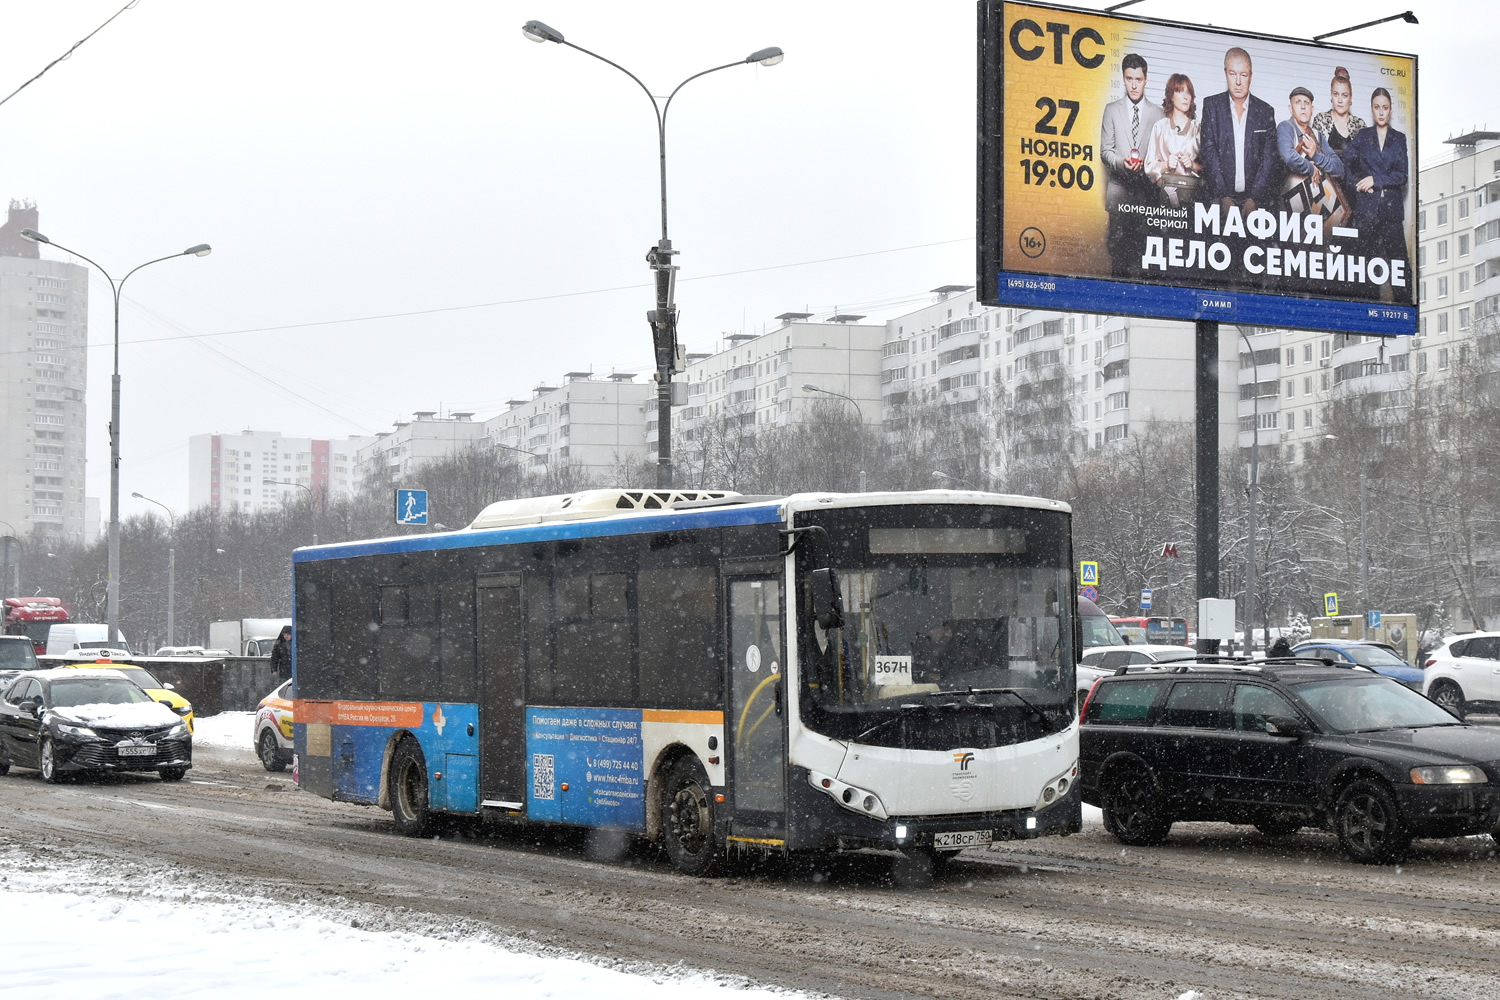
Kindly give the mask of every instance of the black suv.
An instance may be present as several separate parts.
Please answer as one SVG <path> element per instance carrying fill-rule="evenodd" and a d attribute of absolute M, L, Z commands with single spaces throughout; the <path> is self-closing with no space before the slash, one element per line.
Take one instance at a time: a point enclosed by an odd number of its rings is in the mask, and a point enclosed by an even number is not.
<path fill-rule="evenodd" d="M 1500 839 L 1500 729 L 1466 725 L 1421 695 L 1386 677 L 1290 659 L 1257 667 L 1196 664 L 1149 672 L 1124 670 L 1095 682 L 1081 717 L 1081 785 L 1083 800 L 1103 808 L 1106 828 L 1125 844 L 1146 845 L 1165 840 L 1175 820 L 1250 823 L 1268 837 L 1286 836 L 1309 824 L 1333 828 L 1347 856 L 1366 864 L 1399 861 L 1413 837 L 1444 837 L 1488 833 Z"/>

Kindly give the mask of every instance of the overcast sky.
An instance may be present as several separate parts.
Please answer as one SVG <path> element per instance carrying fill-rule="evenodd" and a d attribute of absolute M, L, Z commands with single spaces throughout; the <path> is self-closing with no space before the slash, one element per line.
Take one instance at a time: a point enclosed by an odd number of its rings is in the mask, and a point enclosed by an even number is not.
<path fill-rule="evenodd" d="M 143 261 L 208 241 L 214 254 L 159 263 L 129 280 L 122 315 L 122 515 L 152 509 L 128 495 L 139 490 L 181 511 L 187 504 L 187 437 L 250 428 L 318 438 L 382 431 L 419 409 L 470 410 L 485 418 L 570 370 L 636 371 L 644 381 L 653 365 L 645 311 L 654 304 L 644 254 L 660 233 L 655 121 L 644 93 L 618 70 L 563 46 L 531 44 L 518 29 L 530 17 L 630 69 L 660 96 L 691 74 L 776 44 L 788 54 L 779 67 L 738 66 L 692 82 L 674 102 L 668 124 L 669 232 L 678 251 L 682 338 L 690 350 L 715 350 L 722 333 L 763 330 L 780 311 L 861 312 L 876 320 L 916 307 L 938 284 L 974 284 L 975 6 L 966 0 L 919 4 L 889 0 L 694 2 L 271 0 L 235 5 L 189 0 L 144 0 L 0 108 L 0 195 L 37 202 L 41 232 L 121 274 Z M 1477 85 L 1498 41 L 1489 3 L 1413 3 L 1422 25 L 1388 24 L 1345 36 L 1344 42 L 1419 55 L 1420 162 L 1442 158 L 1445 138 L 1500 120 L 1493 87 Z M 125 0 L 0 0 L 0 96 L 11 91 L 120 8 Z M 1342 0 L 1265 0 L 1243 5 L 1147 0 L 1131 11 L 1162 19 L 1225 18 L 1221 26 L 1303 38 L 1401 10 Z M 88 495 L 107 498 L 111 312 L 108 285 L 95 274 L 91 285 Z"/>

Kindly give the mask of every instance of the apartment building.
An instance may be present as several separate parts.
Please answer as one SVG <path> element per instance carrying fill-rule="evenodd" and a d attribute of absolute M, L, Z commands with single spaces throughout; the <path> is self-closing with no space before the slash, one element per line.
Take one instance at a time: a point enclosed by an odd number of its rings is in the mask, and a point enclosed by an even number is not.
<path fill-rule="evenodd" d="M 189 508 L 194 509 L 207 505 L 220 512 L 237 511 L 250 514 L 278 507 L 307 495 L 327 499 L 352 496 L 359 484 L 357 454 L 376 440 L 368 436 L 351 436 L 341 439 L 292 438 L 273 431 L 246 430 L 238 434 L 202 434 L 189 437 Z"/>
<path fill-rule="evenodd" d="M 37 245 L 20 238 L 21 229 L 38 227 L 38 210 L 33 203 L 11 201 L 6 222 L 0 228 L 0 523 L 0 530 L 20 537 L 86 543 L 98 534 L 97 502 L 90 522 L 85 495 L 88 270 L 81 265 L 40 259 Z"/>
<path fill-rule="evenodd" d="M 484 424 L 474 421 L 472 412 L 456 412 L 443 416 L 437 411 L 415 411 L 412 420 L 395 422 L 391 431 L 384 432 L 373 438 L 363 438 L 354 452 L 354 485 L 371 478 L 386 478 L 398 480 L 427 462 L 452 455 L 484 437 Z"/>
<path fill-rule="evenodd" d="M 789 312 L 777 315 L 779 327 L 763 334 L 726 334 L 721 351 L 688 354 L 686 369 L 676 380 L 686 384 L 686 405 L 673 408 L 672 425 L 673 460 L 691 461 L 719 422 L 726 421 L 741 427 L 772 427 L 801 422 L 810 407 L 832 401 L 853 406 L 861 423 L 878 427 L 882 418 L 881 366 L 886 330 L 885 324 L 863 324 L 864 315 L 838 314 L 813 322 L 811 313 Z M 657 413 L 654 403 L 645 412 L 645 440 L 648 459 L 657 460 Z"/>
<path fill-rule="evenodd" d="M 508 400 L 505 412 L 482 422 L 482 440 L 497 450 L 512 452 L 531 472 L 541 472 L 549 467 L 568 466 L 588 476 L 604 478 L 629 462 L 646 458 L 646 412 L 655 413 L 655 383 L 636 383 L 634 373 L 616 373 L 600 377 L 588 372 L 568 372 L 560 384 L 535 386 L 529 398 Z"/>

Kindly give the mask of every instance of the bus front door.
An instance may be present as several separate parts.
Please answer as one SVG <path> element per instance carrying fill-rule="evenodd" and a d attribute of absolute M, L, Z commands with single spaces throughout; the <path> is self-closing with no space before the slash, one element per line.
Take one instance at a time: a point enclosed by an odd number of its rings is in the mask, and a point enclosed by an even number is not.
<path fill-rule="evenodd" d="M 776 572 L 746 576 L 726 576 L 728 624 L 728 661 L 730 676 L 730 711 L 725 734 L 733 749 L 728 758 L 734 818 L 729 832 L 732 839 L 778 843 L 784 837 L 785 815 L 786 710 L 784 685 L 785 639 L 783 628 L 781 578 Z"/>
<path fill-rule="evenodd" d="M 477 582 L 477 619 L 480 690 L 480 793 L 486 805 L 522 809 L 525 802 L 525 724 L 521 581 L 519 573 L 480 577 Z"/>

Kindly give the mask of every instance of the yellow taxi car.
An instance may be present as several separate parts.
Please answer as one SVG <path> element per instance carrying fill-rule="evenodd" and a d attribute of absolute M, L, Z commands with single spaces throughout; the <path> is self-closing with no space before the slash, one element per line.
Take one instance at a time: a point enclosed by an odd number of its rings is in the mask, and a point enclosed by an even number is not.
<path fill-rule="evenodd" d="M 74 650 L 63 667 L 94 668 L 106 666 L 124 675 L 148 694 L 153 700 L 164 704 L 184 720 L 191 734 L 193 730 L 194 714 L 191 703 L 176 691 L 171 684 L 162 682 L 147 670 L 123 660 L 129 654 L 121 650 L 119 660 L 115 656 L 115 651 L 107 649 Z"/>
<path fill-rule="evenodd" d="M 287 680 L 260 701 L 257 709 L 254 728 L 254 745 L 257 755 L 267 771 L 280 772 L 293 760 L 293 699 L 295 695 L 294 680 Z"/>

